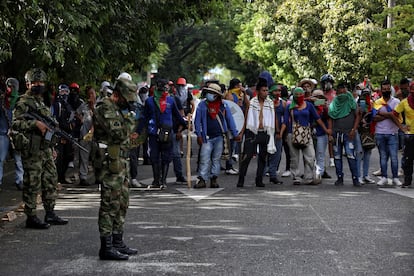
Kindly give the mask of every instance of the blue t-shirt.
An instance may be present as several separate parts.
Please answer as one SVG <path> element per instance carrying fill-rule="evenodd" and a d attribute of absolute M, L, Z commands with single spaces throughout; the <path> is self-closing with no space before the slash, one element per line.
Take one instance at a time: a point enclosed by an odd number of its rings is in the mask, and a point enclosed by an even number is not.
<path fill-rule="evenodd" d="M 299 123 L 302 126 L 311 126 L 313 122 L 319 119 L 320 119 L 320 117 L 317 113 L 314 106 L 310 103 L 306 101 L 306 106 L 303 110 L 299 110 L 295 108 L 293 109 L 293 113 L 294 121 Z M 290 104 L 285 110 L 284 119 L 283 124 L 287 125 L 288 133 L 292 133 L 292 121 L 290 117 L 291 117 L 292 110 L 290 108 Z"/>

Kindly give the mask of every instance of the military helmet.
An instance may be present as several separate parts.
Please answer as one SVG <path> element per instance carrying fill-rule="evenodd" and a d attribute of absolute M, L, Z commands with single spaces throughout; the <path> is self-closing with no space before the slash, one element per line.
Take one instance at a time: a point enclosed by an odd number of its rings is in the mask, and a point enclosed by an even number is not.
<path fill-rule="evenodd" d="M 33 68 L 26 72 L 25 77 L 25 81 L 28 82 L 46 82 L 47 80 L 47 76 L 45 72 L 42 69 L 38 68 Z"/>
<path fill-rule="evenodd" d="M 118 79 L 115 83 L 114 91 L 118 91 L 128 102 L 136 102 L 137 100 L 137 95 L 136 90 L 137 92 L 137 87 L 132 81 L 125 79 L 120 78 L 122 79 Z"/>

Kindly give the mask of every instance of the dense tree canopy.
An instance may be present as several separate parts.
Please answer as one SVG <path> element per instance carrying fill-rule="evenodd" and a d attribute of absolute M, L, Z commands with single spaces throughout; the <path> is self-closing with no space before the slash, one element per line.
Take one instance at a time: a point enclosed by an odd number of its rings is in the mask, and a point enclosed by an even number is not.
<path fill-rule="evenodd" d="M 146 72 L 153 62 L 158 65 L 159 75 L 174 79 L 183 75 L 196 84 L 204 72 L 218 64 L 222 65 L 234 72 L 234 76 L 243 76 L 243 81 L 253 84 L 260 70 L 269 70 L 277 81 L 293 86 L 300 78 L 309 77 L 319 79 L 322 74 L 329 72 L 339 80 L 354 82 L 362 79 L 362 75 L 369 74 L 372 80 L 377 83 L 386 76 L 394 82 L 405 76 L 412 77 L 413 73 L 414 52 L 409 43 L 414 33 L 414 0 L 397 1 L 395 8 L 387 9 L 386 1 L 378 0 L 367 1 L 351 0 L 278 0 L 274 1 L 258 0 L 205 1 L 163 0 L 83 0 L 61 1 L 56 0 L 16 1 L 0 0 L 0 75 L 22 77 L 27 69 L 39 65 L 47 70 L 52 81 L 98 82 L 105 78 L 110 79 L 123 70 L 137 73 Z M 386 29 L 386 17 L 390 13 L 394 19 L 392 28 Z"/>
<path fill-rule="evenodd" d="M 148 56 L 158 47 L 160 34 L 169 30 L 174 24 L 191 19 L 197 21 L 206 20 L 222 8 L 222 1 L 208 1 L 160 0 L 156 1 L 136 0 L 78 0 L 66 1 L 50 0 L 26 1 L 22 0 L 14 1 L 1 0 L 0 5 L 0 15 L 2 19 L 0 29 L 0 73 L 4 75 L 22 76 L 27 69 L 33 66 L 40 66 L 46 69 L 54 80 L 61 79 L 83 81 L 93 81 L 104 76 L 113 77 L 122 70 L 138 70 L 147 65 Z"/>

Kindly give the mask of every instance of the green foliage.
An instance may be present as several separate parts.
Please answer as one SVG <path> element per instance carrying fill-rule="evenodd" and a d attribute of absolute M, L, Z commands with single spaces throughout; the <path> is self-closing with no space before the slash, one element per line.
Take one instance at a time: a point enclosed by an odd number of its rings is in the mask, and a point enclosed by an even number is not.
<path fill-rule="evenodd" d="M 55 82 L 60 81 L 94 82 L 102 79 L 116 76 L 125 69 L 138 71 L 148 66 L 148 57 L 158 48 L 160 33 L 169 31 L 178 22 L 185 22 L 189 20 L 203 22 L 223 8 L 223 1 L 216 0 L 212 1 L 156 0 L 151 1 L 143 0 L 84 0 L 62 1 L 55 0 L 21 1 L 9 1 L 1 0 L 0 5 L 0 15 L 2 19 L 0 27 L 0 74 L 11 76 L 22 76 L 27 69 L 34 66 L 44 67 Z"/>

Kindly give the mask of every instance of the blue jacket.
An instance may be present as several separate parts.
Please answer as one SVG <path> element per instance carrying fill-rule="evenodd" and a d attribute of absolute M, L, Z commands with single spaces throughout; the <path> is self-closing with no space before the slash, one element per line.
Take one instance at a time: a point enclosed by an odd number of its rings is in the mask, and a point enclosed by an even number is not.
<path fill-rule="evenodd" d="M 207 105 L 206 100 L 202 100 L 197 107 L 196 114 L 194 122 L 195 133 L 198 137 L 202 137 L 204 143 L 208 142 L 207 141 L 207 123 L 208 109 Z M 238 135 L 238 132 L 232 115 L 230 109 L 227 104 L 223 103 L 220 108 L 220 112 L 225 115 L 225 120 L 222 122 L 224 131 L 227 132 L 229 128 L 234 138 Z"/>
<path fill-rule="evenodd" d="M 144 111 L 141 115 L 140 121 L 137 128 L 137 133 L 140 134 L 143 132 L 144 128 L 148 128 L 148 135 L 157 135 L 158 131 L 158 126 L 170 127 L 172 130 L 173 124 L 173 117 L 177 120 L 180 125 L 186 126 L 186 122 L 182 117 L 176 105 L 173 97 L 167 96 L 167 106 L 164 112 L 162 114 L 154 101 L 154 97 L 149 97 L 145 102 Z M 160 121 L 157 124 L 157 118 Z"/>

